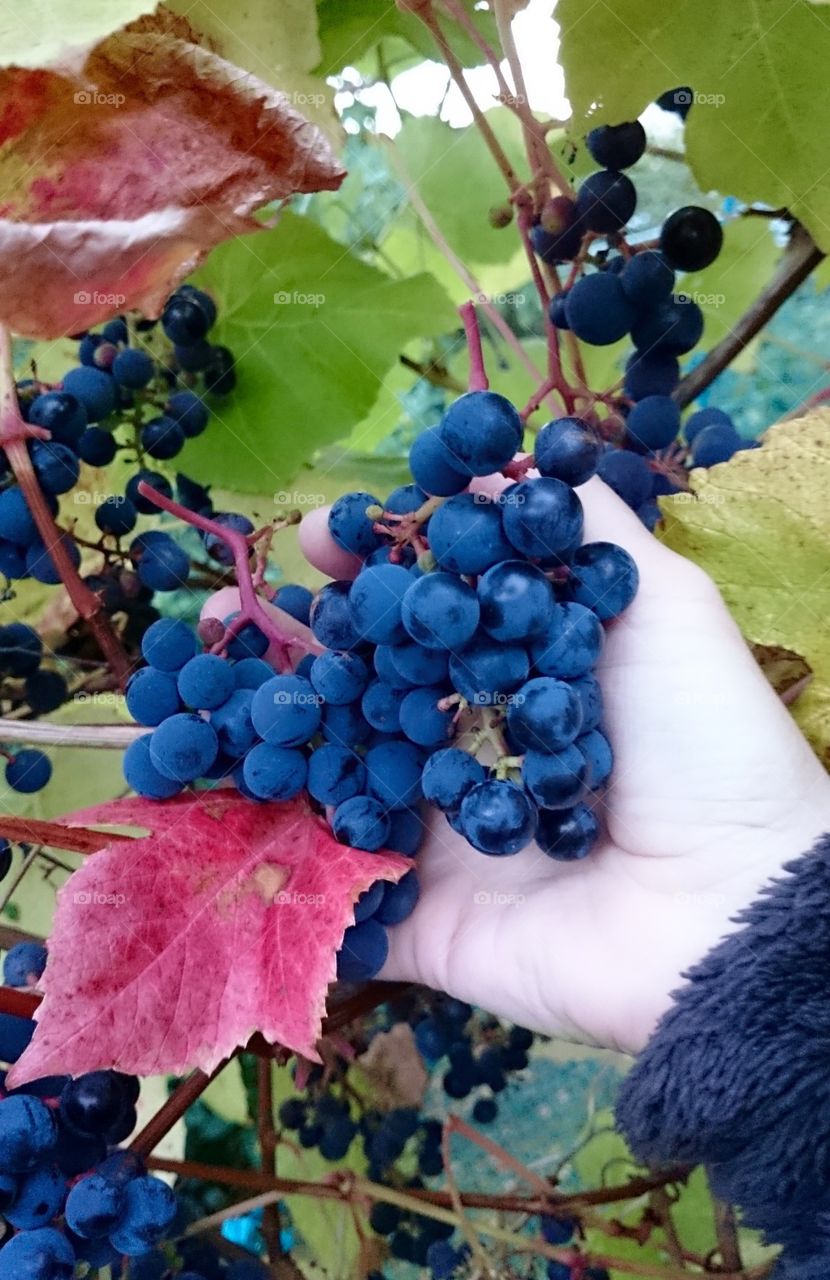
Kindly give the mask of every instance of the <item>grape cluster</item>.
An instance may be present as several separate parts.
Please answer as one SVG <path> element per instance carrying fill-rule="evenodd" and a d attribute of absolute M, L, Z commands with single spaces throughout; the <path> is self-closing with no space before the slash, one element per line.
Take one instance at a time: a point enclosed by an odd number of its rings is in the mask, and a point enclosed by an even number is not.
<path fill-rule="evenodd" d="M 574 198 L 560 196 L 548 202 L 530 236 L 537 255 L 555 271 L 562 263 L 574 264 L 551 301 L 549 318 L 557 330 L 569 330 L 591 345 L 608 345 L 630 335 L 635 349 L 626 362 L 623 392 L 605 419 L 590 415 L 604 442 L 597 472 L 652 530 L 661 516 L 657 498 L 685 488 L 685 465 L 708 467 L 729 459 L 738 449 L 747 447 L 727 414 L 712 408 L 691 416 L 684 427 L 685 443 L 679 441 L 680 409 L 671 396 L 680 379 L 679 359 L 695 347 L 703 334 L 703 315 L 695 299 L 675 290 L 676 272 L 697 272 L 714 262 L 724 238 L 718 219 L 706 208 L 685 205 L 666 218 L 655 245 L 628 245 L 622 231 L 636 208 L 636 189 L 624 171 L 637 162 L 646 148 L 646 134 L 637 121 L 593 129 L 585 140 L 591 156 L 602 168 L 584 180 Z M 692 100 L 686 90 L 667 95 L 674 111 Z M 607 245 L 593 256 L 594 270 L 585 270 L 591 248 L 599 239 Z"/>

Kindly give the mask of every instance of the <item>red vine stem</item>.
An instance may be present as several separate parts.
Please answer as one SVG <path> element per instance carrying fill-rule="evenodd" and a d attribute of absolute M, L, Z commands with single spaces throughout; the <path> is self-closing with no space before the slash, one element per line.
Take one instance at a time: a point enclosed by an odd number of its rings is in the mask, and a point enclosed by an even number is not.
<path fill-rule="evenodd" d="M 85 585 L 72 562 L 63 540 L 63 533 L 56 525 L 34 472 L 27 447 L 28 439 L 50 439 L 49 432 L 24 422 L 19 410 L 13 367 L 10 331 L 5 325 L 0 325 L 0 442 L 38 530 L 77 614 L 86 622 L 108 665 L 122 687 L 130 673 L 129 662 L 115 632 L 103 611 L 100 599 Z"/>
<path fill-rule="evenodd" d="M 227 1064 L 223 1063 L 209 1075 L 199 1070 L 194 1070 L 177 1086 L 163 1105 L 134 1139 L 129 1148 L 142 1157 L 147 1157 L 152 1151 L 168 1134 L 189 1108 L 204 1092 L 212 1081 Z"/>
<path fill-rule="evenodd" d="M 463 321 L 469 356 L 470 364 L 468 387 L 469 392 L 485 391 L 489 389 L 489 384 L 484 363 L 480 330 L 476 310 L 473 302 L 469 301 L 458 308 Z"/>
<path fill-rule="evenodd" d="M 238 616 L 230 626 L 236 632 L 247 622 L 253 622 L 280 651 L 282 671 L 291 670 L 289 652 L 292 647 L 306 647 L 301 639 L 283 631 L 263 607 L 255 589 L 250 564 L 250 548 L 248 540 L 244 534 L 187 508 L 142 481 L 138 487 L 139 493 L 164 510 L 186 523 L 218 538 L 229 547 L 233 555 L 241 606 Z"/>
<path fill-rule="evenodd" d="M 83 827 L 73 827 L 58 823 L 0 814 L 0 835 L 16 843 L 32 843 L 84 854 L 94 853 L 115 841 L 132 838 L 118 834 L 97 831 Z"/>

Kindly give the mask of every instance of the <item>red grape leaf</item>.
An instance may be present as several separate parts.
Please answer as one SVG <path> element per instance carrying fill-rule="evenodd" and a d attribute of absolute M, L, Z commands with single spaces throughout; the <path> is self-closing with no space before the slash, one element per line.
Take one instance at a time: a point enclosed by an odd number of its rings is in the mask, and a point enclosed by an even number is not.
<path fill-rule="evenodd" d="M 34 1038 L 8 1078 L 18 1084 L 50 1073 L 79 1073 L 112 1066 L 136 1074 L 178 1073 L 195 1066 L 209 1072 L 256 1032 L 316 1061 L 327 989 L 336 972 L 335 953 L 353 916 L 353 901 L 376 879 L 398 880 L 412 864 L 397 854 L 362 852 L 337 843 L 323 820 L 313 814 L 304 801 L 258 805 L 229 789 L 180 797 L 162 804 L 140 798 L 119 799 L 72 816 L 73 820 L 147 828 L 151 836 L 117 842 L 90 857 L 60 891 Z"/>
<path fill-rule="evenodd" d="M 172 288 L 220 241 L 262 227 L 251 215 L 256 208 L 294 193 L 338 188 L 345 174 L 322 131 L 296 111 L 289 98 L 200 45 L 143 27 L 115 34 L 93 49 L 78 80 L 56 70 L 7 69 L 0 76 L 0 237 L 0 320 L 22 335 L 49 338 L 80 331 L 118 312 L 134 308 L 155 316 Z"/>

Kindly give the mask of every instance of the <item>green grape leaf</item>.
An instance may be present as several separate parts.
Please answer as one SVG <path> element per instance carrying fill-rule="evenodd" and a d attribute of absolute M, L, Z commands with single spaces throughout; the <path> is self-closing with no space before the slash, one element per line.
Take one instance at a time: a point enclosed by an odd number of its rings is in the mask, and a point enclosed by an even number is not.
<path fill-rule="evenodd" d="M 458 316 L 441 288 L 427 274 L 397 281 L 351 256 L 308 219 L 285 213 L 277 230 L 258 238 L 242 237 L 217 249 L 197 279 L 216 297 L 220 316 L 215 338 L 229 346 L 239 361 L 237 390 L 218 402 L 209 433 L 190 443 L 182 457 L 183 470 L 198 479 L 255 494 L 284 487 L 316 450 L 343 437 L 368 413 L 379 394 L 383 377 L 402 348 L 414 337 L 439 334 L 456 325 Z"/>
<path fill-rule="evenodd" d="M 324 76 L 340 74 L 346 66 L 356 66 L 370 55 L 375 54 L 374 72 L 380 72 L 392 52 L 398 60 L 404 47 L 426 59 L 435 60 L 439 55 L 433 38 L 420 19 L 392 3 L 379 5 L 373 0 L 318 0 L 319 37 L 323 48 L 318 72 Z M 442 28 L 455 54 L 464 66 L 476 66 L 485 62 L 485 57 L 478 45 L 443 9 L 440 15 Z M 498 47 L 497 29 L 492 13 L 481 9 L 471 0 L 461 0 L 480 35 L 493 47 Z M 524 7 L 524 3 L 515 5 L 516 9 Z"/>
<path fill-rule="evenodd" d="M 36 69 L 58 66 L 74 68 L 81 66 L 88 51 L 102 39 L 143 15 L 153 12 L 158 0 L 109 0 L 105 5 L 99 0 L 76 0 L 56 6 L 53 0 L 32 0 L 25 5 L 13 4 L 4 5 L 0 17 L 0 66 Z"/>
<path fill-rule="evenodd" d="M 802 418 L 770 428 L 760 449 L 739 452 L 728 464 L 691 472 L 691 493 L 660 500 L 665 518 L 660 537 L 667 545 L 701 565 L 713 577 L 749 643 L 783 646 L 804 658 L 814 676 L 792 706 L 793 714 L 823 762 L 830 768 L 830 641 L 826 621 L 830 607 L 830 578 L 827 573 L 830 520 L 826 497 L 830 483 L 830 411 L 820 409 Z"/>
<path fill-rule="evenodd" d="M 635 119 L 659 94 L 678 86 L 692 85 L 694 100 L 686 122 L 687 157 L 700 186 L 790 209 L 807 227 L 821 248 L 830 249 L 830 171 L 826 166 L 825 123 L 830 107 L 830 88 L 825 71 L 830 55 L 830 10 L 790 0 L 734 0 L 685 0 L 667 7 L 661 0 L 620 0 L 614 5 L 585 6 L 582 0 L 559 0 L 554 14 L 561 28 L 561 56 L 576 134 L 596 123 Z M 599 78 L 597 68 L 608 69 Z"/>

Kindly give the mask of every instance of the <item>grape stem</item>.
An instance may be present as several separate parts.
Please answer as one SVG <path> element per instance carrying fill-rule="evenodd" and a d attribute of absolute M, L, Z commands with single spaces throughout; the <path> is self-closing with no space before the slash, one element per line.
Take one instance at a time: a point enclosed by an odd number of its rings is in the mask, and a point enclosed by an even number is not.
<path fill-rule="evenodd" d="M 139 493 L 150 500 L 157 506 L 203 532 L 214 536 L 226 544 L 232 552 L 240 598 L 240 612 L 227 628 L 231 635 L 238 633 L 247 623 L 253 624 L 277 647 L 280 657 L 280 670 L 291 671 L 290 650 L 297 647 L 308 648 L 302 640 L 283 631 L 264 609 L 256 592 L 250 565 L 250 548 L 248 540 L 244 534 L 189 509 L 142 481 L 138 487 Z"/>
<path fill-rule="evenodd" d="M 28 721 L 0 718 L 0 741 L 52 746 L 59 746 L 125 750 L 134 740 L 148 731 L 143 726 L 124 724 L 59 724 L 47 721 Z"/>
<path fill-rule="evenodd" d="M 469 356 L 470 366 L 468 385 L 468 392 L 486 391 L 490 388 L 484 363 L 481 335 L 476 309 L 473 301 L 469 301 L 458 307 L 463 323 Z"/>
<path fill-rule="evenodd" d="M 30 439 L 51 439 L 51 432 L 24 422 L 19 410 L 13 367 L 11 335 L 6 325 L 0 325 L 0 443 L 40 534 L 75 610 L 88 626 L 110 668 L 123 688 L 130 671 L 130 665 L 126 654 L 109 620 L 104 613 L 99 597 L 86 586 L 72 563 L 64 541 L 64 534 L 55 523 L 33 469 L 27 445 Z"/>

